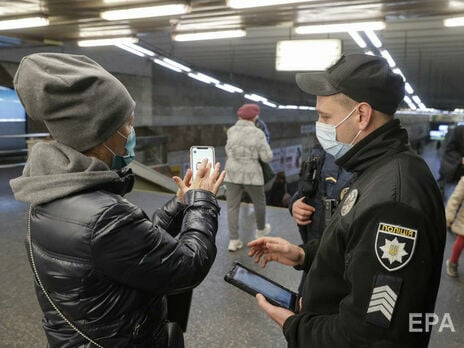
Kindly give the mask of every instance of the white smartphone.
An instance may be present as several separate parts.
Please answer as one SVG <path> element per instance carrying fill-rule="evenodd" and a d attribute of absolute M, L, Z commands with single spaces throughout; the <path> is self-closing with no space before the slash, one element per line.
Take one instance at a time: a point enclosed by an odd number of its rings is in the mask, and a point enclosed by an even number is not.
<path fill-rule="evenodd" d="M 210 162 L 214 169 L 215 161 L 215 151 L 214 147 L 210 146 L 192 146 L 190 149 L 190 166 L 192 170 L 192 179 L 195 178 L 197 172 L 201 164 L 203 159 L 207 159 L 209 164 Z"/>

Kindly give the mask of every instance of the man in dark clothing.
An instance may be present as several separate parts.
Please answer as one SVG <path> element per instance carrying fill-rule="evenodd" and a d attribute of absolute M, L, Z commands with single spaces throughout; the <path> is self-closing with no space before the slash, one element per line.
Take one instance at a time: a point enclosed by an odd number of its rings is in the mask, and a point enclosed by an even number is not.
<path fill-rule="evenodd" d="M 302 241 L 306 243 L 312 240 L 321 238 L 325 225 L 326 218 L 330 220 L 330 216 L 326 216 L 325 208 L 327 203 L 327 213 L 334 213 L 329 207 L 336 207 L 346 191 L 349 187 L 351 180 L 351 173 L 336 165 L 334 157 L 330 154 L 326 154 L 320 144 L 315 144 L 311 151 L 308 161 L 303 162 L 302 171 L 298 189 L 292 197 L 289 207 L 290 214 L 292 215 L 297 223 Z M 305 173 L 305 169 L 313 165 L 315 173 Z M 308 178 L 301 176 L 314 175 L 314 178 Z M 299 209 L 299 207 L 306 205 L 306 210 Z M 305 191 L 308 184 L 311 192 Z M 294 216 L 293 207 L 297 208 Z"/>
<path fill-rule="evenodd" d="M 296 313 L 269 304 L 261 294 L 257 295 L 258 303 L 281 327 L 290 347 L 344 348 L 349 347 L 414 348 L 427 347 L 430 335 L 429 327 L 411 328 L 410 318 L 424 317 L 429 313 L 433 313 L 439 285 L 446 231 L 443 205 L 438 187 L 426 164 L 409 146 L 407 133 L 393 116 L 404 95 L 404 83 L 401 77 L 393 73 L 384 58 L 360 54 L 345 56 L 324 72 L 298 74 L 297 79 L 298 86 L 307 93 L 316 95 L 319 121 L 316 125 L 316 134 L 322 146 L 337 159 L 336 163 L 354 174 L 353 183 L 325 230 L 320 242 L 314 241 L 299 247 L 279 238 L 264 237 L 249 243 L 251 250 L 249 254 L 264 266 L 271 260 L 310 271 L 304 285 L 300 311 Z"/>
<path fill-rule="evenodd" d="M 438 182 L 445 202 L 448 199 L 460 178 L 464 175 L 464 126 L 458 126 L 450 130 L 446 136 L 445 142 L 446 146 L 441 157 Z"/>
<path fill-rule="evenodd" d="M 319 240 L 327 223 L 330 219 L 336 208 L 351 184 L 352 174 L 335 164 L 335 160 L 333 156 L 326 153 L 319 143 L 316 143 L 311 150 L 308 160 L 303 163 L 300 175 L 300 180 L 298 189 L 293 196 L 289 205 L 289 210 L 297 224 L 303 244 L 313 240 Z M 299 295 L 301 296 L 304 282 L 307 272 L 303 271 L 302 278 L 298 290 Z"/>

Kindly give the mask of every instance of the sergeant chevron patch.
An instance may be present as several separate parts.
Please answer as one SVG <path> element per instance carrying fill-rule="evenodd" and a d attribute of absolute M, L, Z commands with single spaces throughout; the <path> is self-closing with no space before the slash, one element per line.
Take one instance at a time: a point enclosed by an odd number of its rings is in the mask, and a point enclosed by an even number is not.
<path fill-rule="evenodd" d="M 374 284 L 366 315 L 366 321 L 375 325 L 386 328 L 390 326 L 397 300 L 399 296 L 401 287 L 403 281 L 401 278 L 379 274 L 374 278 Z"/>

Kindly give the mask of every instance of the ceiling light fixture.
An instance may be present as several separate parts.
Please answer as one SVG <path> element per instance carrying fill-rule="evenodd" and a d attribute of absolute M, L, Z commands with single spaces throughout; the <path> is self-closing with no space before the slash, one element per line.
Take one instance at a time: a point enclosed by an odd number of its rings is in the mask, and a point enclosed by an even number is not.
<path fill-rule="evenodd" d="M 296 105 L 279 105 L 278 109 L 290 109 L 297 110 L 299 107 Z"/>
<path fill-rule="evenodd" d="M 171 59 L 165 57 L 161 59 L 163 60 L 163 61 L 182 70 L 182 71 L 189 72 L 192 70 L 192 69 Z"/>
<path fill-rule="evenodd" d="M 227 6 L 235 9 L 239 9 L 259 7 L 270 6 L 281 5 L 285 5 L 295 3 L 299 3 L 315 1 L 313 0 L 277 0 L 227 0 Z"/>
<path fill-rule="evenodd" d="M 396 62 L 394 60 L 391 56 L 389 52 L 385 49 L 380 51 L 381 55 L 386 59 L 390 67 L 392 68 L 396 66 Z"/>
<path fill-rule="evenodd" d="M 219 84 L 220 82 L 220 81 L 205 74 L 198 72 L 196 73 L 188 73 L 188 76 L 199 81 L 209 84 L 210 83 Z"/>
<path fill-rule="evenodd" d="M 111 38 L 99 39 L 79 40 L 78 42 L 78 46 L 83 47 L 89 47 L 106 46 L 122 44 L 132 44 L 138 42 L 138 39 L 134 37 L 123 37 L 119 38 Z"/>
<path fill-rule="evenodd" d="M 245 94 L 244 97 L 247 99 L 258 102 L 263 102 L 268 101 L 267 98 L 261 96 L 253 93 L 249 94 Z"/>
<path fill-rule="evenodd" d="M 133 35 L 132 29 L 128 28 L 120 28 L 115 27 L 109 28 L 97 28 L 91 27 L 93 28 L 81 28 L 79 31 L 79 37 L 83 39 L 89 38 L 106 37 L 127 37 Z"/>
<path fill-rule="evenodd" d="M 28 17 L 26 18 L 20 18 L 8 20 L 4 20 L 0 21 L 0 30 L 6 30 L 26 28 L 45 26 L 49 25 L 49 21 L 47 18 L 43 17 Z"/>
<path fill-rule="evenodd" d="M 404 75 L 400 69 L 399 68 L 395 68 L 394 70 L 393 68 L 393 72 L 396 74 L 400 75 L 403 79 L 405 82 L 406 80 L 406 79 Z M 407 89 L 406 86 L 405 88 Z"/>
<path fill-rule="evenodd" d="M 380 39 L 377 36 L 372 30 L 366 30 L 364 31 L 367 36 L 373 45 L 377 48 L 378 48 L 382 47 L 382 43 Z"/>
<path fill-rule="evenodd" d="M 230 30 L 210 31 L 206 32 L 186 33 L 173 33 L 172 37 L 174 41 L 183 42 L 188 41 L 211 40 L 216 39 L 237 38 L 246 36 L 246 31 L 242 29 L 238 29 L 234 30 Z"/>
<path fill-rule="evenodd" d="M 324 40 L 290 40 L 278 41 L 276 47 L 276 55 L 275 66 L 277 71 L 307 71 L 324 70 L 341 56 L 342 45 L 340 39 L 328 39 Z M 314 54 L 315 51 L 319 54 Z"/>
<path fill-rule="evenodd" d="M 367 46 L 366 42 L 364 41 L 358 33 L 359 32 L 353 31 L 349 31 L 349 33 L 353 40 L 357 43 L 360 48 L 366 48 Z"/>
<path fill-rule="evenodd" d="M 127 44 L 125 45 L 145 55 L 152 57 L 156 55 L 153 51 L 146 49 L 138 45 L 134 44 Z"/>
<path fill-rule="evenodd" d="M 277 106 L 277 104 L 267 101 L 264 101 L 263 104 L 272 108 L 276 108 Z"/>
<path fill-rule="evenodd" d="M 166 62 L 160 59 L 156 58 L 152 60 L 157 64 L 169 69 L 180 73 L 182 71 L 181 69 Z"/>
<path fill-rule="evenodd" d="M 454 18 L 450 18 L 444 19 L 443 23 L 445 27 L 449 27 L 464 26 L 464 17 L 452 17 Z"/>
<path fill-rule="evenodd" d="M 141 57 L 145 57 L 145 53 L 144 55 L 143 53 L 138 51 L 126 44 L 116 44 L 115 46 L 124 50 L 131 53 Z"/>
<path fill-rule="evenodd" d="M 420 99 L 417 95 L 413 95 L 412 98 L 413 101 L 418 105 L 422 103 L 422 101 Z"/>
<path fill-rule="evenodd" d="M 190 7 L 185 4 L 172 4 L 168 5 L 163 5 L 147 7 L 128 8 L 124 9 L 103 11 L 100 14 L 101 18 L 108 20 L 118 20 L 131 19 L 151 17 L 157 17 L 175 15 L 185 14 L 190 12 Z"/>
<path fill-rule="evenodd" d="M 407 81 L 405 84 L 405 89 L 408 94 L 413 94 L 414 92 L 413 88 L 411 86 Z"/>
<path fill-rule="evenodd" d="M 342 23 L 335 24 L 315 25 L 304 25 L 295 27 L 295 33 L 300 34 L 319 34 L 323 33 L 344 32 L 356 31 L 377 30 L 381 30 L 385 29 L 385 22 L 381 21 L 370 21 L 368 22 Z"/>
<path fill-rule="evenodd" d="M 236 28 L 241 27 L 242 17 L 237 15 L 233 15 L 229 16 L 225 16 L 216 18 L 209 18 L 201 19 L 200 23 L 197 19 L 182 19 L 177 23 L 175 27 L 175 31 L 180 32 L 211 31 L 221 29 L 225 30 L 231 28 Z"/>

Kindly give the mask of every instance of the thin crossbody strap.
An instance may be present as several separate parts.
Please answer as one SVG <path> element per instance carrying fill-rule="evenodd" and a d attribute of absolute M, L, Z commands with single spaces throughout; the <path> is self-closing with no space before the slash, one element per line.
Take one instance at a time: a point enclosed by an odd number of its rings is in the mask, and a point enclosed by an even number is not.
<path fill-rule="evenodd" d="M 51 298 L 45 288 L 40 278 L 36 267 L 32 248 L 33 248 L 31 236 L 31 218 L 32 206 L 30 206 L 29 211 L 28 218 L 27 231 L 27 235 L 29 246 L 30 257 L 33 271 L 38 282 L 42 290 L 49 302 L 55 310 L 68 325 L 76 331 L 76 332 L 95 346 L 99 348 L 104 348 L 85 334 L 80 330 L 68 319 L 66 317 L 57 306 Z"/>

